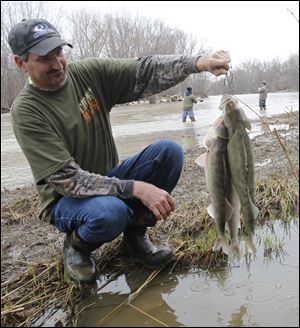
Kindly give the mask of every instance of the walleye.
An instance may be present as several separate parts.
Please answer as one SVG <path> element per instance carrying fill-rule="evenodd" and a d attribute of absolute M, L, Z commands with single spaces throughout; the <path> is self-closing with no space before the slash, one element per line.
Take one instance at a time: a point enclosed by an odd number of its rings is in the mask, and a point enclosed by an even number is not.
<path fill-rule="evenodd" d="M 209 214 L 215 221 L 218 233 L 218 236 L 213 248 L 213 252 L 221 248 L 222 248 L 223 252 L 229 255 L 230 254 L 240 258 L 240 250 L 238 240 L 238 230 L 240 215 L 240 206 L 237 194 L 231 180 L 230 173 L 228 169 L 227 156 L 227 147 L 228 141 L 227 130 L 224 123 L 223 117 L 219 117 L 215 122 L 204 138 L 204 144 L 207 149 L 207 152 L 199 157 L 196 161 L 197 164 L 205 167 L 205 171 L 206 183 L 210 198 L 211 203 L 208 207 L 207 210 Z M 230 246 L 225 237 L 225 230 L 226 224 L 230 233 L 231 241 Z"/>
<path fill-rule="evenodd" d="M 223 111 L 224 123 L 227 129 L 229 140 L 227 146 L 227 150 L 228 162 L 233 184 L 237 192 L 241 205 L 241 211 L 243 215 L 245 226 L 245 231 L 248 236 L 252 235 L 254 231 L 254 223 L 259 213 L 258 209 L 254 204 L 254 164 L 252 151 L 249 137 L 246 129 L 250 130 L 251 126 L 250 122 L 241 108 L 238 107 L 238 103 L 235 99 L 228 95 L 224 95 L 222 99 L 219 109 Z"/>
<path fill-rule="evenodd" d="M 254 204 L 254 169 L 253 158 L 250 141 L 246 128 L 250 131 L 251 127 L 250 122 L 243 111 L 238 107 L 238 103 L 230 96 L 223 96 L 219 108 L 224 114 L 216 120 L 213 125 L 204 138 L 204 142 L 207 152 L 195 160 L 197 164 L 205 167 L 205 171 L 206 183 L 211 202 L 207 210 L 210 216 L 214 218 L 217 227 L 218 237 L 213 248 L 214 251 L 220 248 L 228 255 L 233 255 L 240 258 L 241 254 L 238 239 L 238 228 L 240 224 L 240 212 L 242 211 L 245 224 L 245 231 L 249 238 L 250 247 L 254 250 L 254 247 L 251 236 L 254 231 L 254 222 L 259 212 L 257 208 Z M 230 245 L 225 238 L 225 225 L 228 228 L 231 240 Z"/>

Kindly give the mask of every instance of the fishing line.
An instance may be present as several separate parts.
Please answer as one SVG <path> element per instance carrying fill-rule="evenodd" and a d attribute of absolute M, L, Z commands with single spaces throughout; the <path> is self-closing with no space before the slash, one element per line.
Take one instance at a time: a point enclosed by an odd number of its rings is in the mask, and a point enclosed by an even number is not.
<path fill-rule="evenodd" d="M 230 95 L 234 95 L 234 80 L 233 75 L 231 61 L 230 64 L 227 74 L 226 72 L 226 78 L 224 79 L 223 90 L 223 95 L 226 94 Z M 227 52 L 227 53 L 230 58 L 229 53 L 229 52 Z"/>

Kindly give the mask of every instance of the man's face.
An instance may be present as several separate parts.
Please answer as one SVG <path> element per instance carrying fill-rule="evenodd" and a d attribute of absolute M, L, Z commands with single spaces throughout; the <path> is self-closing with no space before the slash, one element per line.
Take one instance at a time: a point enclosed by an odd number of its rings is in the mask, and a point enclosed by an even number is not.
<path fill-rule="evenodd" d="M 66 78 L 66 72 L 67 62 L 62 47 L 58 47 L 50 52 L 45 56 L 38 56 L 34 54 L 29 53 L 28 59 L 26 62 L 19 59 L 19 64 L 16 60 L 18 66 L 24 71 L 28 73 L 34 85 L 40 88 L 49 90 L 53 90 L 57 89 L 61 87 L 65 84 Z"/>

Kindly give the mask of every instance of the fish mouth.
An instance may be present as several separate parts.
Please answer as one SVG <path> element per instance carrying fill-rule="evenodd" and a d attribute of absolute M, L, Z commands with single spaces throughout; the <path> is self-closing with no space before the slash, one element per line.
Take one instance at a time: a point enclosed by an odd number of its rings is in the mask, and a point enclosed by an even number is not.
<path fill-rule="evenodd" d="M 219 106 L 219 110 L 223 111 L 225 113 L 231 112 L 237 110 L 238 108 L 238 104 L 237 100 L 232 97 L 232 95 L 224 94 L 226 95 L 223 95 Z"/>

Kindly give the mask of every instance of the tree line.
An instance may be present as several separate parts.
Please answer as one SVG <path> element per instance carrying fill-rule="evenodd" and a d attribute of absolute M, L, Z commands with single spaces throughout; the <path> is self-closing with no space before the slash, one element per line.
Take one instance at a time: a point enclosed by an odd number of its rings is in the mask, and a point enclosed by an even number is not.
<path fill-rule="evenodd" d="M 25 18 L 32 18 L 41 17 L 51 22 L 61 33 L 63 38 L 74 45 L 74 49 L 65 49 L 68 60 L 73 61 L 89 57 L 104 57 L 127 58 L 159 54 L 170 54 L 205 55 L 211 52 L 210 48 L 199 42 L 193 35 L 176 28 L 169 28 L 163 21 L 158 19 L 154 20 L 136 15 L 132 15 L 125 11 L 117 14 L 102 14 L 96 11 L 81 10 L 67 15 L 62 7 L 50 10 L 50 2 L 42 1 L 19 1 L 15 2 L 1 1 L 1 106 L 10 107 L 14 99 L 23 87 L 27 78 L 14 64 L 12 54 L 7 41 L 8 32 L 14 24 Z M 267 62 L 262 62 L 255 60 L 242 63 L 231 72 L 236 94 L 257 92 L 257 88 L 263 79 L 267 81 L 271 91 L 299 91 L 299 52 L 282 63 L 277 59 Z M 219 94 L 223 92 L 224 81 L 212 78 L 211 74 L 194 74 L 189 77 L 185 81 L 163 93 L 171 95 L 182 95 L 188 85 L 193 87 L 194 93 L 198 96 L 206 97 L 211 94 Z"/>
<path fill-rule="evenodd" d="M 233 88 L 235 94 L 257 93 L 257 88 L 261 86 L 261 81 L 266 81 L 270 92 L 299 91 L 299 52 L 296 54 L 290 55 L 288 59 L 282 62 L 277 58 L 267 61 L 250 60 L 242 63 L 229 73 L 228 81 L 216 81 L 210 84 L 208 92 L 212 95 L 222 94 L 224 89 L 229 88 L 225 83 L 229 83 L 231 88 Z"/>

